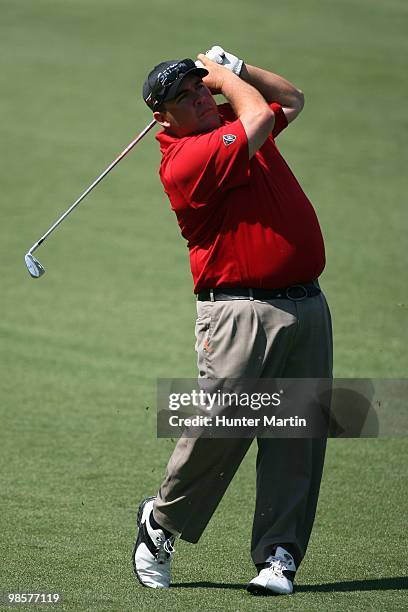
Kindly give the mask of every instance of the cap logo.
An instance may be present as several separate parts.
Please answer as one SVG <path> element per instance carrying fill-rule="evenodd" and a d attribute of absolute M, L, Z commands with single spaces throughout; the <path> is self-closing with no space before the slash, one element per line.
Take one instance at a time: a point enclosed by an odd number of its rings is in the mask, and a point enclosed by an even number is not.
<path fill-rule="evenodd" d="M 230 134 L 227 134 L 223 135 L 223 140 L 224 144 L 226 147 L 232 144 L 236 139 L 237 138 L 236 135 Z"/>
<path fill-rule="evenodd" d="M 179 64 L 181 64 L 181 62 L 178 62 L 171 64 L 168 66 L 161 72 L 157 75 L 157 80 L 163 87 L 164 85 L 165 87 L 168 76 L 172 74 L 174 68 Z"/>

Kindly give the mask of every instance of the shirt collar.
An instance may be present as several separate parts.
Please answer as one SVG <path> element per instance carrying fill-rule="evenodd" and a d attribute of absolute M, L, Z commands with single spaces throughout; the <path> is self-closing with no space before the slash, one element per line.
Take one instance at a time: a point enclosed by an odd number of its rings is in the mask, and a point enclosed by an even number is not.
<path fill-rule="evenodd" d="M 173 136 L 165 132 L 165 130 L 160 130 L 162 131 L 157 132 L 155 136 L 156 140 L 158 141 L 160 145 L 160 149 L 161 153 L 164 153 L 171 145 L 175 144 L 181 140 L 181 139 L 175 136 Z"/>

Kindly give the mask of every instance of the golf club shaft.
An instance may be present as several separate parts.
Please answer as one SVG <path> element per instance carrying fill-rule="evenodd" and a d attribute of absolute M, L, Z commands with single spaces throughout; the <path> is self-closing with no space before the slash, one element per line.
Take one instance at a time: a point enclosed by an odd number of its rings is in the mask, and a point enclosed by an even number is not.
<path fill-rule="evenodd" d="M 93 189 L 127 154 L 153 127 L 157 122 L 154 120 L 146 126 L 143 130 L 120 154 L 84 192 L 79 197 L 70 207 L 47 231 L 31 248 L 28 253 L 32 254 L 42 243 L 79 204 Z"/>

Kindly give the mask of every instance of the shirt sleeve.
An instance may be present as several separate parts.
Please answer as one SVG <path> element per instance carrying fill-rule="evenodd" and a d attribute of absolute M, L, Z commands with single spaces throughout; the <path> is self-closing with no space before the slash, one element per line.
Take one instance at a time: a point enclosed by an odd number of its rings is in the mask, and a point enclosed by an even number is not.
<path fill-rule="evenodd" d="M 274 138 L 289 125 L 285 114 L 281 105 L 277 102 L 273 102 L 269 104 L 269 105 L 275 116 L 275 122 L 274 127 L 272 131 L 272 135 Z M 236 119 L 234 112 L 230 104 L 226 103 L 219 106 L 219 111 L 221 116 L 225 119 L 231 121 Z"/>
<path fill-rule="evenodd" d="M 274 102 L 270 104 L 270 109 L 274 112 L 275 118 L 275 122 L 274 127 L 272 131 L 272 135 L 274 138 L 289 125 L 285 114 L 282 107 L 279 103 Z"/>
<path fill-rule="evenodd" d="M 247 136 L 240 120 L 236 120 L 212 131 L 185 138 L 179 145 L 174 153 L 169 166 L 169 175 L 172 185 L 192 207 L 198 207 L 209 203 L 221 193 L 234 188 L 247 184 L 249 180 L 249 160 Z"/>

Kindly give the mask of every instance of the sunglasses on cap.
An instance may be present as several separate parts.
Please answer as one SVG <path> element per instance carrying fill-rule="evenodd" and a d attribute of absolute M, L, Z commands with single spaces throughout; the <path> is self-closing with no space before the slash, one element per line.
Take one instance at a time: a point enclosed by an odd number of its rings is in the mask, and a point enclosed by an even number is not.
<path fill-rule="evenodd" d="M 163 62 L 154 68 L 149 74 L 144 84 L 143 91 L 143 97 L 146 103 L 153 111 L 160 107 L 163 102 L 174 98 L 182 81 L 187 74 L 196 74 L 202 78 L 208 74 L 208 71 L 204 68 L 197 67 L 195 63 L 192 59 L 187 58 L 183 60 L 175 60 Z"/>

